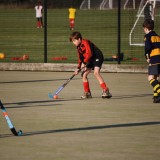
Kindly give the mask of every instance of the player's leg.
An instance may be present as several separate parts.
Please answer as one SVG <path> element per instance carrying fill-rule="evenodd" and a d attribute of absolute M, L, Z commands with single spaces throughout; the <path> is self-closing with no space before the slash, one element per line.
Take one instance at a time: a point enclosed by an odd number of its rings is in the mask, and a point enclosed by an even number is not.
<path fill-rule="evenodd" d="M 103 59 L 103 55 L 99 54 L 94 60 L 93 64 L 94 66 L 94 75 L 98 81 L 102 89 L 102 98 L 111 98 L 112 96 L 112 95 L 109 91 L 109 89 L 105 82 L 100 74 L 100 70 L 102 66 L 104 58 Z"/>
<path fill-rule="evenodd" d="M 96 66 L 94 68 L 94 75 L 98 81 L 102 89 L 102 98 L 111 98 L 112 96 L 110 92 L 109 93 L 109 88 L 108 87 L 104 81 L 103 78 L 100 73 L 100 67 Z"/>
<path fill-rule="evenodd" d="M 40 27 L 43 28 L 43 21 L 41 16 L 40 21 Z"/>
<path fill-rule="evenodd" d="M 70 25 L 70 29 L 73 30 L 74 28 L 74 20 L 75 19 L 71 18 L 69 20 Z"/>
<path fill-rule="evenodd" d="M 151 87 L 153 87 L 153 93 L 154 91 L 153 99 L 158 96 L 157 90 L 156 90 L 154 86 Z M 152 85 L 153 80 L 153 79 L 158 80 L 158 77 L 156 76 L 151 77 L 153 78 L 149 78 L 150 80 L 149 81 L 152 86 L 154 84 L 154 82 Z M 159 80 L 158 83 L 160 84 Z"/>
<path fill-rule="evenodd" d="M 87 78 L 88 75 L 91 71 L 91 69 L 88 69 L 84 71 L 82 77 L 84 91 L 84 95 L 81 96 L 82 99 L 88 98 L 92 98 L 92 97 L 89 85 L 88 76 Z"/>
<path fill-rule="evenodd" d="M 154 72 L 157 71 L 157 67 L 155 66 L 149 66 L 149 71 L 148 80 L 150 84 L 153 88 L 154 91 L 153 100 L 154 98 L 153 102 L 156 103 L 160 103 L 160 85 L 158 79 L 157 81 L 157 77 L 160 75 L 158 74 L 154 74 L 158 72 Z"/>
<path fill-rule="evenodd" d="M 153 97 L 154 101 L 152 102 L 157 103 L 159 103 L 160 101 L 160 85 L 157 79 L 153 78 L 154 79 L 150 79 L 150 81 L 149 81 L 152 87 L 153 87 L 154 93 Z"/>
<path fill-rule="evenodd" d="M 159 83 L 160 86 L 160 74 L 157 78 L 157 79 Z"/>
<path fill-rule="evenodd" d="M 36 25 L 38 29 L 39 27 L 39 19 L 37 17 L 37 24 Z"/>
<path fill-rule="evenodd" d="M 75 19 L 72 19 L 71 23 L 71 27 L 73 31 L 74 29 Z"/>
<path fill-rule="evenodd" d="M 40 18 L 37 18 L 37 28 L 40 28 L 41 26 Z"/>

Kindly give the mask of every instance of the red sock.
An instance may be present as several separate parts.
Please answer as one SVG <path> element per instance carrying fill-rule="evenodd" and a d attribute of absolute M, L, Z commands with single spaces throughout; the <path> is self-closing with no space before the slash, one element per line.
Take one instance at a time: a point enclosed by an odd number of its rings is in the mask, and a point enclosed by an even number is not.
<path fill-rule="evenodd" d="M 107 89 L 108 91 L 108 87 L 107 87 L 105 82 L 104 82 L 100 84 L 101 88 L 106 91 Z"/>
<path fill-rule="evenodd" d="M 89 83 L 90 82 L 83 82 L 84 90 L 86 92 L 90 92 Z"/>
<path fill-rule="evenodd" d="M 40 25 L 39 23 L 40 27 L 42 27 L 42 23 L 40 22 L 39 21 Z"/>
<path fill-rule="evenodd" d="M 74 19 L 70 19 L 70 28 L 74 28 Z"/>
<path fill-rule="evenodd" d="M 39 22 L 37 20 L 37 27 L 39 27 Z"/>
<path fill-rule="evenodd" d="M 42 22 L 38 21 L 38 27 L 41 27 L 41 23 Z"/>

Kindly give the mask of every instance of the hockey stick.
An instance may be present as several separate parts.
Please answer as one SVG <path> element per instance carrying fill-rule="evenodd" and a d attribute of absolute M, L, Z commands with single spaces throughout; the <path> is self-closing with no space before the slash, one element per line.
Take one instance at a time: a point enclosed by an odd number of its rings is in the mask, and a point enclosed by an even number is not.
<path fill-rule="evenodd" d="M 16 136 L 21 136 L 22 134 L 22 130 L 20 130 L 17 132 L 14 126 L 11 121 L 11 120 L 8 115 L 5 108 L 0 100 L 0 104 L 2 112 L 5 118 L 9 128 L 10 128 L 11 132 Z"/>
<path fill-rule="evenodd" d="M 51 94 L 53 93 L 50 93 L 48 94 L 49 98 L 53 99 L 53 97 L 59 93 L 71 80 L 75 77 L 75 74 L 73 74 L 66 82 L 57 89 L 55 93 Z M 80 69 L 79 68 L 78 73 L 84 68 L 86 67 L 84 67 Z"/>

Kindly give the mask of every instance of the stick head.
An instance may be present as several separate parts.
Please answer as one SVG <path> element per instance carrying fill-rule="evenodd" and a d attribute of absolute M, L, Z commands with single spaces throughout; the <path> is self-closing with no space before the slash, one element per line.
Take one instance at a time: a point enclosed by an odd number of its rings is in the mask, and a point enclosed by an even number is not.
<path fill-rule="evenodd" d="M 22 130 L 19 130 L 18 132 L 18 136 L 22 136 L 23 133 Z"/>
<path fill-rule="evenodd" d="M 53 99 L 53 96 L 50 92 L 48 95 L 50 99 Z"/>

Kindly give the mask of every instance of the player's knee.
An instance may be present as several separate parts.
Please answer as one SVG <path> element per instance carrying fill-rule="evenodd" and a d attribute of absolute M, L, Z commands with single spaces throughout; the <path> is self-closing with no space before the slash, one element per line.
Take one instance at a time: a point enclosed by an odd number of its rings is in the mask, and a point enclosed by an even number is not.
<path fill-rule="evenodd" d="M 98 71 L 97 73 L 95 70 L 94 75 L 96 77 L 100 75 Z"/>
<path fill-rule="evenodd" d="M 83 78 L 82 76 L 83 82 L 89 81 L 88 80 L 87 76 L 83 76 Z"/>
<path fill-rule="evenodd" d="M 87 76 L 88 74 L 84 72 L 82 75 L 83 80 L 86 80 L 87 78 Z"/>
<path fill-rule="evenodd" d="M 153 79 L 153 77 L 152 76 L 148 76 L 148 81 L 151 82 L 149 81 Z"/>

